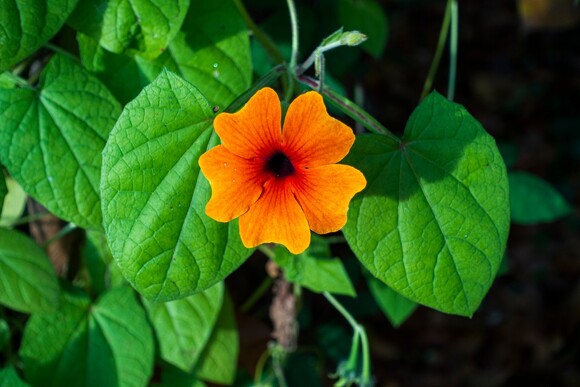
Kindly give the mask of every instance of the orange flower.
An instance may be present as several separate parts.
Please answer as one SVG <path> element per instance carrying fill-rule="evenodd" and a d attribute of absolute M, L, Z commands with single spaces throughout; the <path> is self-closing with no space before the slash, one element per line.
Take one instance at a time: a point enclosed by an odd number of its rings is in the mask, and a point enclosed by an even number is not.
<path fill-rule="evenodd" d="M 281 106 L 276 92 L 269 88 L 263 88 L 256 93 L 241 110 L 234 114 L 222 113 L 215 118 L 214 127 L 222 143 L 201 156 L 198 162 L 212 189 L 212 196 L 206 207 L 206 214 L 219 222 L 227 222 L 239 217 L 239 225 L 242 242 L 247 247 L 254 247 L 265 242 L 275 242 L 285 245 L 294 255 L 302 252 L 310 245 L 310 229 L 319 234 L 337 231 L 345 225 L 349 201 L 366 186 L 366 181 L 361 172 L 351 166 L 336 164 L 347 155 L 356 137 L 350 128 L 327 114 L 321 95 L 315 92 L 308 92 L 298 97 L 290 104 L 285 119 L 283 131 L 281 127 Z"/>

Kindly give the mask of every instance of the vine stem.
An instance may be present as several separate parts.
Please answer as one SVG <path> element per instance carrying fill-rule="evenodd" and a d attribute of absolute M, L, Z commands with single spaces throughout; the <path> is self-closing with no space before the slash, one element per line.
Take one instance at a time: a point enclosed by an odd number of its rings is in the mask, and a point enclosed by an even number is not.
<path fill-rule="evenodd" d="M 457 68 L 457 58 L 458 36 L 458 5 L 457 0 L 451 0 L 451 8 L 450 45 L 450 49 L 449 53 L 450 55 L 449 74 L 448 91 L 447 96 L 450 101 L 453 101 L 455 93 L 456 76 Z"/>
<path fill-rule="evenodd" d="M 291 24 L 292 40 L 292 52 L 290 62 L 290 71 L 294 73 L 296 70 L 297 59 L 298 53 L 299 44 L 298 35 L 298 24 L 296 8 L 293 0 L 287 0 L 287 4 L 289 11 Z"/>
<path fill-rule="evenodd" d="M 424 83 L 423 89 L 421 94 L 420 99 L 421 100 L 427 96 L 432 87 L 435 76 L 437 72 L 442 56 L 446 43 L 449 30 L 451 10 L 451 4 L 453 0 L 448 0 L 443 21 L 441 27 L 438 40 L 437 48 L 426 79 Z"/>
<path fill-rule="evenodd" d="M 364 327 L 355 320 L 352 316 L 342 305 L 338 300 L 328 292 L 323 292 L 324 297 L 326 298 L 349 323 L 353 329 L 356 335 L 358 335 L 360 339 L 362 348 L 362 381 L 361 385 L 366 386 L 371 385 L 370 358 L 368 339 Z"/>

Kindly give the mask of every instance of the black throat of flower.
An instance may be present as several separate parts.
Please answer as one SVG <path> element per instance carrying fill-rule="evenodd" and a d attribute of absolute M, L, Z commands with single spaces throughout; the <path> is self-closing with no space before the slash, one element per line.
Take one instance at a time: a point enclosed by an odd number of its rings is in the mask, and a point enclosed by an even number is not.
<path fill-rule="evenodd" d="M 293 174 L 295 170 L 293 165 L 291 161 L 285 154 L 281 152 L 277 152 L 268 159 L 266 163 L 266 169 L 277 177 L 286 177 Z"/>

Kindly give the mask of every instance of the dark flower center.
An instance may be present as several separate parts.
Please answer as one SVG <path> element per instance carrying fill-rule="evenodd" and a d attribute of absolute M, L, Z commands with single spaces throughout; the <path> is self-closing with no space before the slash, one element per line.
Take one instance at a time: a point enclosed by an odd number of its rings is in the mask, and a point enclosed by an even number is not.
<path fill-rule="evenodd" d="M 289 158 L 282 152 L 278 152 L 271 156 L 266 163 L 266 169 L 277 177 L 285 177 L 293 174 L 295 170 L 293 165 Z"/>

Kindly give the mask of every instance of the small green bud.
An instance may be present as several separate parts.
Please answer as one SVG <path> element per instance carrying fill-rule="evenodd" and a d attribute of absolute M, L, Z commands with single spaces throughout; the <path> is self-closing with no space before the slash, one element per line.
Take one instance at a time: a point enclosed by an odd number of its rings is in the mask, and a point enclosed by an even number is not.
<path fill-rule="evenodd" d="M 368 38 L 366 35 L 358 31 L 349 31 L 342 34 L 340 41 L 343 45 L 352 46 L 356 46 L 366 41 Z"/>

